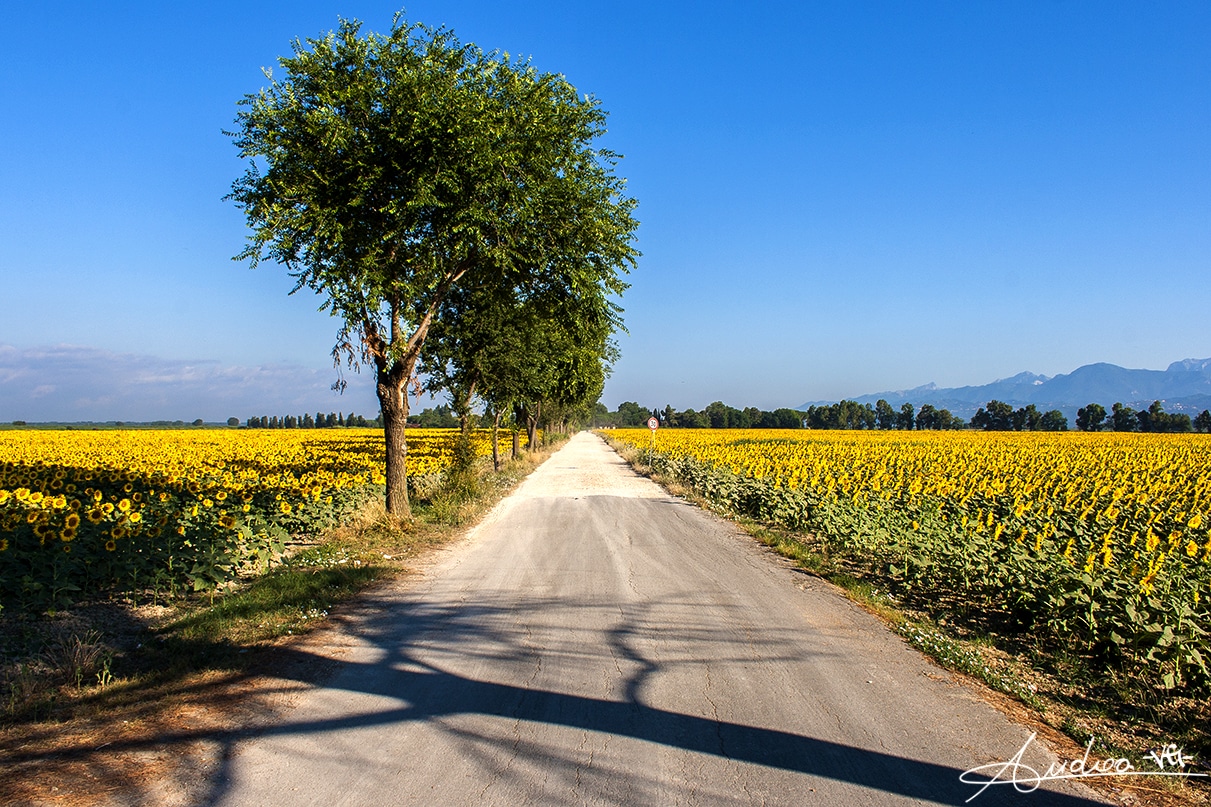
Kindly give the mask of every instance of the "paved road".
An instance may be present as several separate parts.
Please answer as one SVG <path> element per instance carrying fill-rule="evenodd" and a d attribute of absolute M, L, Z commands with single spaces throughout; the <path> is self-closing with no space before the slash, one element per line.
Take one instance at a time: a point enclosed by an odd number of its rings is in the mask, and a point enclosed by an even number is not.
<path fill-rule="evenodd" d="M 339 668 L 324 686 L 311 690 L 260 734 L 235 746 L 207 801 L 223 805 L 767 805 L 961 804 L 977 791 L 958 779 L 970 767 L 1010 759 L 1029 737 L 825 584 L 791 569 L 726 523 L 672 497 L 634 473 L 597 437 L 576 435 L 464 541 L 446 553 L 422 580 L 382 591 L 361 607 L 332 652 Z M 972 804 L 1074 805 L 1087 803 L 1075 787 L 1025 795 L 1001 785 L 984 791 Z M 1036 743 L 1023 759 L 1043 771 L 1053 758 Z"/>

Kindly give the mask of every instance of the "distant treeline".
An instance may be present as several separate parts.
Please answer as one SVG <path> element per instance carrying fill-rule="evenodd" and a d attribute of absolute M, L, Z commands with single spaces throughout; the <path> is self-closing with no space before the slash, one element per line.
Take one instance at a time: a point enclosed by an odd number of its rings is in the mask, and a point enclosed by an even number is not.
<path fill-rule="evenodd" d="M 253 417 L 248 418 L 245 424 L 245 428 L 316 428 L 367 427 L 382 428 L 381 413 L 371 420 L 359 415 L 338 413 L 316 414 Z M 407 420 L 408 426 L 430 428 L 459 428 L 459 421 L 449 406 L 440 405 L 410 415 Z M 239 426 L 238 418 L 232 418 L 228 420 L 228 426 Z"/>
<path fill-rule="evenodd" d="M 699 413 L 691 408 L 680 412 L 667 405 L 663 410 L 642 408 L 637 402 L 623 402 L 614 413 L 599 403 L 593 420 L 594 426 L 643 427 L 651 416 L 658 417 L 661 427 L 684 428 L 876 429 L 959 429 L 967 427 L 967 422 L 945 410 L 925 404 L 918 413 L 912 404 L 904 404 L 898 412 L 882 399 L 873 406 L 846 400 L 833 404 L 809 407 L 806 411 L 784 408 L 768 411 L 753 407 L 738 409 L 716 400 Z"/>
<path fill-rule="evenodd" d="M 700 412 L 689 409 L 680 412 L 667 405 L 663 410 L 644 408 L 636 402 L 623 402 L 614 413 L 601 403 L 596 404 L 593 426 L 644 427 L 650 417 L 657 417 L 662 428 L 733 428 L 929 430 L 974 429 L 988 431 L 1068 431 L 1068 418 L 1058 409 L 1041 412 L 1032 404 L 1015 410 L 1009 403 L 993 400 L 978 410 L 970 422 L 947 411 L 924 403 L 918 411 L 911 403 L 904 403 L 898 411 L 881 398 L 874 406 L 845 400 L 838 403 L 810 407 L 805 411 L 783 408 L 770 412 L 753 407 L 738 409 L 716 401 Z M 1211 411 L 1206 410 L 1192 419 L 1189 415 L 1165 413 L 1158 400 L 1146 410 L 1137 411 L 1116 402 L 1109 416 L 1102 405 L 1091 404 L 1077 411 L 1076 428 L 1085 431 L 1186 432 L 1211 433 Z"/>
<path fill-rule="evenodd" d="M 610 412 L 604 404 L 597 403 L 592 420 L 593 426 L 644 427 L 650 417 L 657 417 L 662 427 L 683 428 L 802 428 L 804 413 L 785 407 L 771 412 L 751 407 L 740 410 L 717 401 L 709 405 L 701 412 L 689 409 L 680 412 L 667 405 L 663 410 L 647 409 L 634 402 L 621 403 L 616 412 Z"/>
<path fill-rule="evenodd" d="M 1059 409 L 1040 413 L 1034 404 L 1015 410 L 1011 405 L 997 400 L 988 401 L 987 407 L 978 410 L 971 420 L 971 427 L 987 431 L 1068 431 L 1068 420 Z"/>
<path fill-rule="evenodd" d="M 300 428 L 376 427 L 382 427 L 379 419 L 369 420 L 362 416 L 351 413 L 347 416 L 342 413 L 317 413 L 313 416 L 309 414 L 299 415 L 249 417 L 246 422 L 246 428 L 266 428 L 270 429 L 285 428 L 289 429 Z"/>
<path fill-rule="evenodd" d="M 1129 407 L 1117 402 L 1112 407 L 1108 421 L 1106 409 L 1098 403 L 1092 403 L 1078 410 L 1076 421 L 1077 428 L 1083 431 L 1110 431 L 1168 433 L 1211 433 L 1211 411 L 1205 410 L 1192 419 L 1189 415 L 1178 413 L 1165 413 L 1160 401 L 1154 401 L 1147 410 L 1136 411 Z"/>

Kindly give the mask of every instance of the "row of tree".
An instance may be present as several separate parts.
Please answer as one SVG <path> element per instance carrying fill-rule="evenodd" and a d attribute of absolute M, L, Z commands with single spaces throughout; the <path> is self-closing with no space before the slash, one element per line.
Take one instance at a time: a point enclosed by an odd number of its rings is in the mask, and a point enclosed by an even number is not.
<path fill-rule="evenodd" d="M 846 400 L 833 404 L 809 407 L 804 416 L 805 427 L 813 429 L 945 430 L 966 428 L 967 424 L 965 420 L 954 415 L 947 409 L 939 409 L 930 404 L 923 404 L 919 413 L 911 403 L 904 403 L 898 411 L 884 399 L 879 399 L 874 406 Z"/>
<path fill-rule="evenodd" d="M 347 417 L 342 413 L 331 413 L 325 414 L 317 412 L 313 417 L 310 413 L 300 416 L 290 415 L 249 417 L 244 424 L 246 428 L 286 429 L 303 428 L 373 427 L 382 426 L 378 419 L 368 420 L 363 416 L 350 413 Z M 237 425 L 238 420 L 233 424 L 229 418 L 228 425 Z"/>
<path fill-rule="evenodd" d="M 946 430 L 971 428 L 988 431 L 1067 431 L 1069 426 L 1067 417 L 1058 409 L 1041 412 L 1032 404 L 1016 409 L 1007 403 L 992 399 L 969 422 L 945 410 L 924 403 L 918 412 L 911 403 L 904 403 L 898 411 L 883 398 L 873 406 L 846 400 L 837 403 L 810 407 L 805 411 L 783 408 L 769 412 L 752 407 L 737 409 L 716 400 L 700 412 L 690 409 L 678 411 L 667 405 L 663 410 L 646 408 L 633 401 L 623 402 L 614 413 L 601 403 L 596 404 L 592 420 L 594 426 L 642 428 L 652 416 L 658 418 L 661 427 L 684 428 L 732 428 L 930 430 Z M 1101 405 L 1093 403 L 1077 411 L 1076 428 L 1083 431 L 1106 430 L 1163 433 L 1211 432 L 1211 410 L 1205 410 L 1193 418 L 1185 414 L 1164 412 L 1162 404 L 1156 400 L 1148 409 L 1139 411 L 1115 402 L 1109 415 Z"/>
<path fill-rule="evenodd" d="M 873 406 L 846 400 L 833 404 L 809 407 L 806 411 L 784 408 L 768 411 L 752 407 L 737 409 L 716 400 L 700 412 L 690 409 L 678 411 L 667 405 L 663 410 L 647 409 L 634 402 L 621 403 L 616 412 L 610 412 L 602 403 L 597 405 L 593 420 L 594 426 L 642 427 L 650 417 L 658 417 L 661 427 L 684 428 L 874 429 L 960 429 L 967 426 L 966 421 L 947 411 L 925 403 L 917 413 L 912 404 L 905 403 L 898 412 L 885 400 L 881 399 Z"/>
<path fill-rule="evenodd" d="M 426 428 L 457 428 L 462 425 L 458 416 L 449 405 L 439 405 L 432 408 L 426 408 L 422 412 L 408 415 L 408 425 Z"/>
<path fill-rule="evenodd" d="M 662 427 L 681 428 L 781 428 L 786 429 L 803 427 L 803 413 L 789 408 L 766 411 L 751 407 L 741 410 L 716 401 L 700 412 L 690 409 L 678 411 L 668 405 L 663 410 L 642 408 L 637 402 L 630 401 L 621 403 L 616 412 L 610 412 L 604 404 L 597 403 L 591 421 L 595 427 L 635 428 L 645 426 L 651 417 L 656 417 Z"/>
<path fill-rule="evenodd" d="M 605 131 L 606 114 L 593 96 L 581 94 L 560 74 L 540 73 L 524 61 L 459 42 L 451 31 L 408 23 L 398 14 L 389 34 L 361 36 L 358 21 L 344 21 L 330 36 L 298 42 L 264 89 L 243 99 L 232 138 L 249 167 L 228 195 L 244 212 L 252 234 L 239 259 L 280 262 L 297 282 L 324 297 L 323 306 L 342 322 L 333 353 L 342 390 L 341 368 L 373 367 L 386 445 L 386 505 L 391 514 L 407 518 L 406 437 L 410 393 L 425 378 L 429 393 L 445 392 L 466 434 L 473 408 L 482 408 L 496 431 L 510 416 L 534 437 L 538 427 L 559 429 L 570 420 L 589 417 L 617 353 L 612 334 L 622 325 L 617 298 L 627 287 L 621 276 L 636 264 L 634 204 L 614 170 L 618 156 L 593 144 Z"/>
<path fill-rule="evenodd" d="M 1183 413 L 1165 413 L 1161 401 L 1155 401 L 1145 410 L 1137 411 L 1119 402 L 1113 404 L 1109 417 L 1104 407 L 1096 403 L 1091 403 L 1077 411 L 1076 427 L 1083 431 L 1099 431 L 1106 430 L 1127 432 L 1186 433 L 1192 432 L 1211 433 L 1211 410 L 1205 410 L 1193 418 Z"/>
<path fill-rule="evenodd" d="M 1033 403 L 1016 410 L 1010 404 L 992 399 L 984 408 L 980 408 L 972 418 L 970 425 L 974 428 L 989 431 L 1068 431 L 1068 420 L 1060 410 L 1051 410 L 1041 413 Z"/>

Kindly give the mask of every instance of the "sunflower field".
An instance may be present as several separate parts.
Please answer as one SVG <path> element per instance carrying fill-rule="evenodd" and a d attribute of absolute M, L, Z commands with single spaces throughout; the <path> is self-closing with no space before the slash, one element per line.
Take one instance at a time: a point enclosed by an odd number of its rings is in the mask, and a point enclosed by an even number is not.
<path fill-rule="evenodd" d="M 245 573 L 266 568 L 282 555 L 285 541 L 292 535 L 314 534 L 337 523 L 370 496 L 383 494 L 385 459 L 382 431 L 373 429 L 334 430 L 232 430 L 0 431 L 0 607 L 24 609 L 52 608 L 107 591 L 173 593 L 179 590 L 210 590 Z M 452 460 L 456 430 L 408 429 L 409 480 L 419 480 L 442 472 Z M 482 430 L 473 437 L 477 455 L 491 454 L 490 431 Z"/>
<path fill-rule="evenodd" d="M 679 479 L 725 510 L 795 530 L 907 602 L 1001 631 L 1027 635 L 1102 662 L 1118 662 L 1166 688 L 1189 686 L 1205 690 L 1211 681 L 1211 436 L 1158 434 L 721 430 L 660 430 L 651 453 L 648 430 L 610 430 L 609 437 L 644 451 L 643 459 L 659 472 Z"/>

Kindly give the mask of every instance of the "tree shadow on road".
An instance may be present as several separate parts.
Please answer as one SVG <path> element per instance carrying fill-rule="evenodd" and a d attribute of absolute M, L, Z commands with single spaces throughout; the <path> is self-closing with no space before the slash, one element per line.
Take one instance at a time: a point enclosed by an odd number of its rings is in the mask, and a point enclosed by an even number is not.
<path fill-rule="evenodd" d="M 346 608 L 334 618 L 344 635 L 364 644 L 339 655 L 305 644 L 274 650 L 275 685 L 283 692 L 317 684 L 346 695 L 329 700 L 330 709 L 285 709 L 240 731 L 202 727 L 72 749 L 65 754 L 93 768 L 102 782 L 119 755 L 143 752 L 170 755 L 205 745 L 219 761 L 215 769 L 196 769 L 191 804 L 220 805 L 237 803 L 234 788 L 240 747 L 248 741 L 322 737 L 315 754 L 370 776 L 387 764 L 408 768 L 410 760 L 377 756 L 389 752 L 348 737 L 349 730 L 422 724 L 433 729 L 488 779 L 525 793 L 524 777 L 535 772 L 558 783 L 562 801 L 626 804 L 657 803 L 663 785 L 653 771 L 623 770 L 600 758 L 591 766 L 544 738 L 563 732 L 609 736 L 612 742 L 647 744 L 653 757 L 672 749 L 692 756 L 859 787 L 867 804 L 906 800 L 932 804 L 963 804 L 977 789 L 960 781 L 961 768 L 828 739 L 826 727 L 803 717 L 779 721 L 781 726 L 755 725 L 724 715 L 673 711 L 653 705 L 664 700 L 653 695 L 685 667 L 735 668 L 749 662 L 794 664 L 805 660 L 808 644 L 791 620 L 773 618 L 754 635 L 726 605 L 705 610 L 701 591 L 667 594 L 660 600 L 619 597 L 606 586 L 586 594 L 535 591 L 495 603 L 480 595 L 449 605 L 427 601 L 424 591 L 383 589 Z M 1023 796 L 1004 784 L 980 794 L 979 805 L 1022 804 Z M 1073 807 L 1095 803 L 1064 792 L 1036 793 L 1039 804 Z M 14 749 L 7 762 L 31 766 L 46 761 L 38 750 Z M 744 793 L 698 791 L 706 803 L 748 802 Z M 151 789 L 122 803 L 155 804 L 156 792 Z M 717 655 L 700 658 L 704 641 Z M 601 670 L 618 672 L 601 685 Z M 643 507 L 663 507 L 656 499 Z"/>

